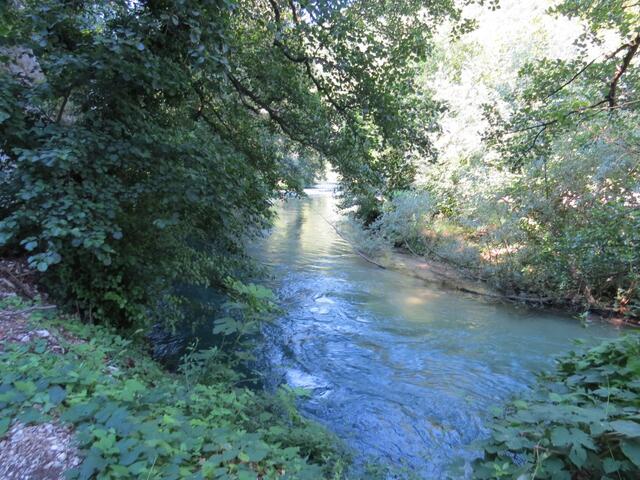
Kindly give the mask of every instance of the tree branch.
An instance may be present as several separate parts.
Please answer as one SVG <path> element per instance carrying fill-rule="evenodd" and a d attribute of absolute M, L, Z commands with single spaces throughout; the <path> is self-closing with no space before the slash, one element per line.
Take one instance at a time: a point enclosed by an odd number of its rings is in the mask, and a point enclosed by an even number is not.
<path fill-rule="evenodd" d="M 72 90 L 68 89 L 64 97 L 55 119 L 55 123 L 60 123 L 69 98 L 70 96 L 71 91 Z"/>
<path fill-rule="evenodd" d="M 606 97 L 610 108 L 616 107 L 616 96 L 617 86 L 621 77 L 625 73 L 638 50 L 640 46 L 640 35 L 637 35 L 627 46 L 627 52 L 623 59 L 622 64 L 617 69 L 615 74 L 610 83 L 609 91 L 607 97 Z"/>
<path fill-rule="evenodd" d="M 340 105 L 325 86 L 321 84 L 320 80 L 314 75 L 310 57 L 307 55 L 295 55 L 281 42 L 278 36 L 281 30 L 281 22 L 282 16 L 276 0 L 269 0 L 273 11 L 275 20 L 278 25 L 278 31 L 273 43 L 279 48 L 286 58 L 295 63 L 304 64 L 307 75 L 312 81 L 318 92 L 324 95 L 329 103 L 340 113 L 345 113 L 348 107 Z M 289 2 L 290 12 L 297 26 L 299 23 L 299 19 L 294 2 L 291 0 Z"/>
<path fill-rule="evenodd" d="M 602 55 L 599 55 L 593 59 L 585 65 L 567 81 L 543 98 L 543 101 L 545 101 L 552 97 L 573 82 L 598 60 Z M 630 43 L 626 43 L 617 48 L 616 50 L 604 56 L 605 60 L 609 60 L 613 58 L 618 55 L 622 51 L 627 50 L 631 47 L 633 43 L 638 41 L 640 39 L 640 35 Z M 633 57 L 633 54 L 630 56 Z"/>
<path fill-rule="evenodd" d="M 567 81 L 544 98 L 543 101 L 547 100 L 555 95 L 574 81 L 592 65 L 594 64 L 598 57 L 596 57 L 584 66 Z"/>

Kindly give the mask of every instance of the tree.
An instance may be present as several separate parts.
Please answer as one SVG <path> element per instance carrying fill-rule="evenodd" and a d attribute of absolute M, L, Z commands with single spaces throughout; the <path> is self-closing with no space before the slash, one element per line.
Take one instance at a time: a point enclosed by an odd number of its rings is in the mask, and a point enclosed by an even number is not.
<path fill-rule="evenodd" d="M 410 102 L 414 66 L 428 51 L 431 27 L 446 17 L 460 18 L 452 0 L 424 3 L 416 0 L 396 2 L 336 1 L 278 1 L 184 0 L 110 1 L 27 0 L 3 6 L 2 53 L 9 68 L 1 70 L 0 104 L 1 194 L 0 244 L 6 254 L 28 252 L 29 265 L 41 271 L 51 290 L 92 317 L 127 324 L 147 318 L 147 309 L 169 298 L 176 282 L 224 287 L 224 278 L 240 274 L 246 266 L 242 242 L 269 224 L 271 202 L 281 189 L 297 191 L 328 159 L 343 176 L 347 198 L 363 204 L 368 200 L 374 207 L 378 197 L 411 180 L 411 153 L 431 151 L 419 111 L 436 107 L 428 97 Z M 16 52 L 29 56 L 42 73 L 38 80 L 15 70 Z"/>
<path fill-rule="evenodd" d="M 584 32 L 575 42 L 576 54 L 566 60 L 548 58 L 529 63 L 520 72 L 522 83 L 520 89 L 513 93 L 512 102 L 516 107 L 509 118 L 505 118 L 495 108 L 487 107 L 487 116 L 494 127 L 487 136 L 488 140 L 510 158 L 516 167 L 525 161 L 548 154 L 554 138 L 580 128 L 582 124 L 596 117 L 608 116 L 614 121 L 621 112 L 638 112 L 638 104 L 634 95 L 638 90 L 637 52 L 640 47 L 640 5 L 626 0 L 604 1 L 565 0 L 549 11 L 553 14 L 560 15 L 583 22 Z"/>

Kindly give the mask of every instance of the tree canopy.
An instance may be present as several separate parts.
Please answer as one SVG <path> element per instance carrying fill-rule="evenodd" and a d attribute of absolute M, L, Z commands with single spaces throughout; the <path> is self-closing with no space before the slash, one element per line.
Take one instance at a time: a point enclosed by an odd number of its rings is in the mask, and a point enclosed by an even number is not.
<path fill-rule="evenodd" d="M 432 30 L 443 19 L 461 20 L 452 0 L 427 3 L 411 0 L 397 2 L 337 1 L 269 1 L 189 0 L 109 1 L 28 0 L 5 3 L 2 13 L 2 56 L 7 67 L 1 70 L 0 125 L 2 219 L 0 240 L 5 249 L 28 252 L 30 265 L 45 273 L 51 286 L 91 315 L 128 322 L 141 317 L 153 299 L 161 298 L 175 281 L 217 285 L 243 268 L 243 238 L 259 231 L 269 221 L 271 200 L 282 190 L 298 192 L 328 160 L 343 177 L 346 202 L 372 209 L 380 195 L 408 185 L 413 175 L 412 156 L 432 154 L 428 133 L 434 130 L 437 104 L 414 88 L 415 70 L 428 52 Z"/>

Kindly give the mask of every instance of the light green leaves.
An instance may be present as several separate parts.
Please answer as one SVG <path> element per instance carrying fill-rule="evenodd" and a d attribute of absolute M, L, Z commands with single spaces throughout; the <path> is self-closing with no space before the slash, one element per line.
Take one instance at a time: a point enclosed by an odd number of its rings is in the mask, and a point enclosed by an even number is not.
<path fill-rule="evenodd" d="M 236 387 L 237 376 L 219 377 L 222 366 L 207 365 L 202 375 L 189 386 L 182 375 L 169 374 L 143 353 L 143 347 L 110 333 L 105 329 L 73 322 L 65 318 L 64 331 L 82 336 L 79 342 L 66 345 L 64 353 L 54 354 L 46 350 L 38 352 L 29 345 L 4 343 L 0 366 L 0 437 L 15 419 L 27 423 L 54 421 L 70 425 L 82 455 L 82 464 L 70 474 L 73 478 L 92 478 L 97 474 L 103 479 L 138 478 L 184 478 L 198 476 L 235 479 L 244 478 L 279 478 L 284 470 L 293 478 L 319 479 L 318 470 L 304 459 L 310 453 L 291 446 L 297 442 L 312 446 L 314 454 L 330 459 L 335 454 L 332 440 L 319 428 L 299 418 L 280 417 L 279 411 L 295 412 L 293 404 Z M 47 324 L 47 330 L 56 336 L 56 327 Z"/>
<path fill-rule="evenodd" d="M 138 395 L 146 390 L 147 388 L 144 384 L 139 381 L 135 379 L 129 379 L 125 381 L 120 394 L 123 400 L 128 401 L 132 401 Z"/>
<path fill-rule="evenodd" d="M 36 391 L 36 386 L 34 382 L 30 381 L 15 381 L 14 384 L 15 388 L 20 392 L 26 395 L 27 396 L 32 396 Z"/>

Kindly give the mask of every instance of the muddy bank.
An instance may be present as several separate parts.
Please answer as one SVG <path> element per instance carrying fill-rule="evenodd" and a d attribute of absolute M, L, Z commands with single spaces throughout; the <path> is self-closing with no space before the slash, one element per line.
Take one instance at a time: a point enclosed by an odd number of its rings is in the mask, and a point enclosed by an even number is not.
<path fill-rule="evenodd" d="M 497 290 L 493 289 L 484 282 L 472 279 L 459 270 L 445 263 L 416 256 L 410 253 L 399 250 L 395 250 L 387 253 L 384 257 L 377 259 L 385 268 L 393 269 L 441 286 L 469 293 L 490 297 L 504 297 Z"/>
<path fill-rule="evenodd" d="M 530 293 L 512 294 L 495 289 L 485 281 L 472 278 L 460 269 L 445 262 L 418 256 L 410 252 L 399 249 L 394 249 L 377 258 L 376 256 L 375 261 L 385 268 L 402 272 L 406 274 L 443 287 L 483 297 L 497 301 L 522 304 L 555 312 L 582 315 L 585 311 L 584 303 L 577 299 L 550 297 L 544 297 Z M 620 326 L 640 327 L 640 319 L 621 315 L 611 306 L 593 306 L 588 309 L 588 314 L 584 320 L 590 321 L 599 320 Z"/>

